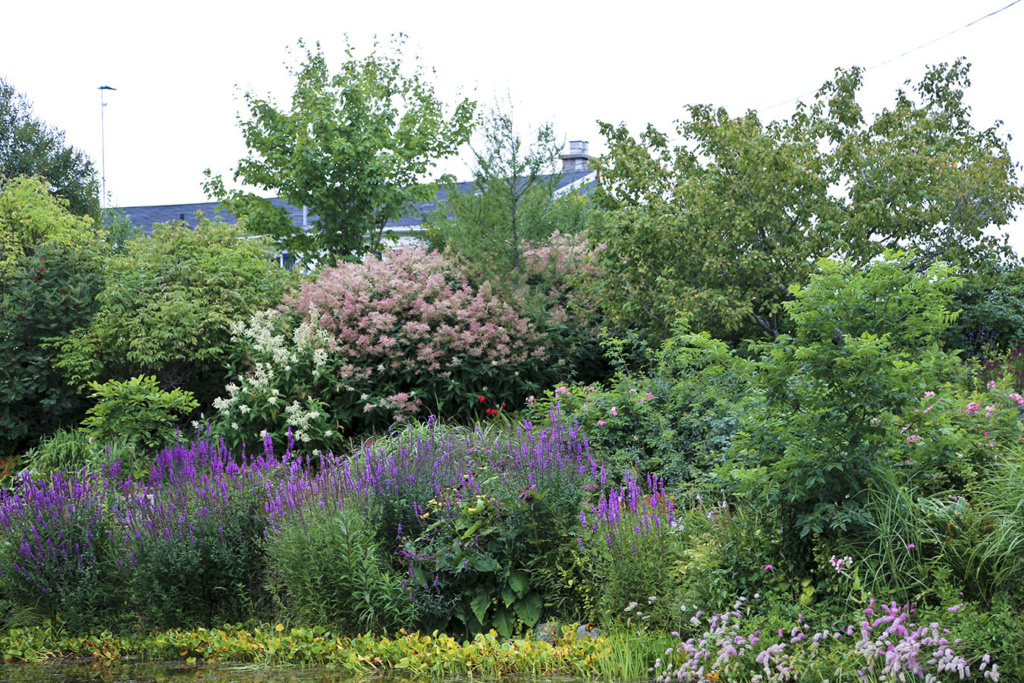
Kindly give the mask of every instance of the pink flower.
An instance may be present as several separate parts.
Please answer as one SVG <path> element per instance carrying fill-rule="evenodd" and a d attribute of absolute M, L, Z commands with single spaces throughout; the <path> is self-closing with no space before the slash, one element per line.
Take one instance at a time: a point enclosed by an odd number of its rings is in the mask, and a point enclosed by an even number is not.
<path fill-rule="evenodd" d="M 533 405 L 535 402 L 535 396 L 531 395 L 526 398 L 525 401 L 528 405 Z"/>
<path fill-rule="evenodd" d="M 653 399 L 654 397 L 654 395 L 652 393 L 648 392 L 649 393 L 645 393 L 645 398 L 649 399 Z M 1024 402 L 1022 402 L 1021 405 L 1024 405 Z M 1024 399 L 1021 400 L 1024 401 Z"/>
<path fill-rule="evenodd" d="M 974 401 L 968 403 L 964 410 L 968 415 L 976 413 L 980 410 L 981 406 L 976 402 L 972 402 Z"/>
<path fill-rule="evenodd" d="M 774 571 L 774 567 L 771 565 L 769 564 L 764 566 L 763 571 Z"/>
<path fill-rule="evenodd" d="M 612 407 L 610 410 L 610 415 L 615 416 L 617 416 L 617 411 L 616 407 Z"/>
<path fill-rule="evenodd" d="M 606 422 L 603 420 L 598 420 L 597 423 L 598 426 L 602 426 L 606 425 Z"/>
<path fill-rule="evenodd" d="M 997 388 L 997 382 L 993 380 L 987 383 L 987 388 L 988 390 L 992 390 Z"/>
<path fill-rule="evenodd" d="M 912 543 L 906 546 L 908 552 L 914 550 L 916 547 L 916 545 Z"/>
<path fill-rule="evenodd" d="M 919 437 L 921 436 L 914 434 L 912 434 L 907 437 L 907 442 L 913 444 L 922 441 L 922 437 Z"/>

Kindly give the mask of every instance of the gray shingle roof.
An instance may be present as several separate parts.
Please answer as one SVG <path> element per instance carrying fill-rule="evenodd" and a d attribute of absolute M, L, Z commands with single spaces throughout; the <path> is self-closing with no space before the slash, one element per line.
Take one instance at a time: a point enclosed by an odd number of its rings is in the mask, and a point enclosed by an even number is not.
<path fill-rule="evenodd" d="M 209 219 L 219 219 L 231 223 L 236 222 L 235 216 L 218 208 L 218 202 L 198 202 L 200 203 L 121 207 L 117 209 L 125 214 L 132 224 L 143 228 L 145 232 L 150 232 L 153 225 L 175 221 L 183 221 L 193 228 L 198 224 L 197 213 Z M 434 201 L 419 204 L 405 216 L 395 221 L 390 221 L 386 227 L 399 233 L 413 231 L 421 225 L 423 216 L 433 211 L 447 200 L 447 190 L 442 187 L 437 192 Z M 559 173 L 555 192 L 567 189 L 574 184 L 579 185 L 574 191 L 588 195 L 596 186 L 596 172 L 589 170 Z M 303 226 L 303 209 L 277 198 L 271 198 L 271 203 L 286 210 L 297 228 Z M 457 183 L 459 193 L 473 192 L 474 186 L 472 181 Z M 316 217 L 310 213 L 307 217 L 308 224 L 312 224 Z"/>

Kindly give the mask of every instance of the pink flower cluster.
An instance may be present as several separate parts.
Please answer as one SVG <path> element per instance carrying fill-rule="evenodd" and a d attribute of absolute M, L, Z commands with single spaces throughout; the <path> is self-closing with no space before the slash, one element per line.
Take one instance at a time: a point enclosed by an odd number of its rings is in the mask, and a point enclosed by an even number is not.
<path fill-rule="evenodd" d="M 297 296 L 286 299 L 284 304 L 306 314 L 311 306 L 322 312 L 321 325 L 333 334 L 335 346 L 330 352 L 350 362 L 342 371 L 343 379 L 356 376 L 366 377 L 385 370 L 418 374 L 452 370 L 466 362 L 509 367 L 544 354 L 540 336 L 526 317 L 520 316 L 512 307 L 496 296 L 486 284 L 476 291 L 455 264 L 438 253 L 419 248 L 408 248 L 397 251 L 386 250 L 382 256 L 367 255 L 361 263 L 339 263 L 335 268 L 325 268 L 315 282 L 305 284 Z"/>

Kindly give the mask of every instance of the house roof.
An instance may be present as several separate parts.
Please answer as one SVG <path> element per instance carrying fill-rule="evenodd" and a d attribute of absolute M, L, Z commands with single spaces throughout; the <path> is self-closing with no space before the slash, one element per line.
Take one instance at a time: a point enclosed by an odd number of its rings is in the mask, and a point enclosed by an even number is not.
<path fill-rule="evenodd" d="M 174 221 L 182 221 L 194 228 L 198 223 L 197 215 L 201 213 L 205 218 L 223 220 L 230 223 L 236 222 L 235 216 L 219 208 L 219 202 L 201 202 L 197 203 L 122 207 L 117 207 L 132 223 L 149 233 L 154 225 Z M 442 186 L 437 192 L 433 201 L 419 203 L 406 215 L 387 224 L 388 229 L 399 234 L 409 234 L 420 229 L 424 216 L 435 210 L 447 200 L 447 190 Z M 556 174 L 555 195 L 573 192 L 588 194 L 596 187 L 596 170 L 579 170 Z M 311 225 L 316 219 L 315 215 L 278 198 L 270 198 L 271 203 L 286 210 L 297 228 Z M 459 192 L 464 194 L 474 191 L 474 181 L 465 181 L 456 184 Z"/>

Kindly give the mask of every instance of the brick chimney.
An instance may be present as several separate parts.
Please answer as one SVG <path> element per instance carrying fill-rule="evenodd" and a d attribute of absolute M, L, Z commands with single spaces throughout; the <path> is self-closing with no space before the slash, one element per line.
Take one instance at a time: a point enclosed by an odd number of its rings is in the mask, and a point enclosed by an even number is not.
<path fill-rule="evenodd" d="M 569 141 L 569 152 L 561 154 L 562 166 L 562 172 L 566 173 L 589 170 L 589 161 L 592 157 L 588 153 L 588 141 Z"/>

